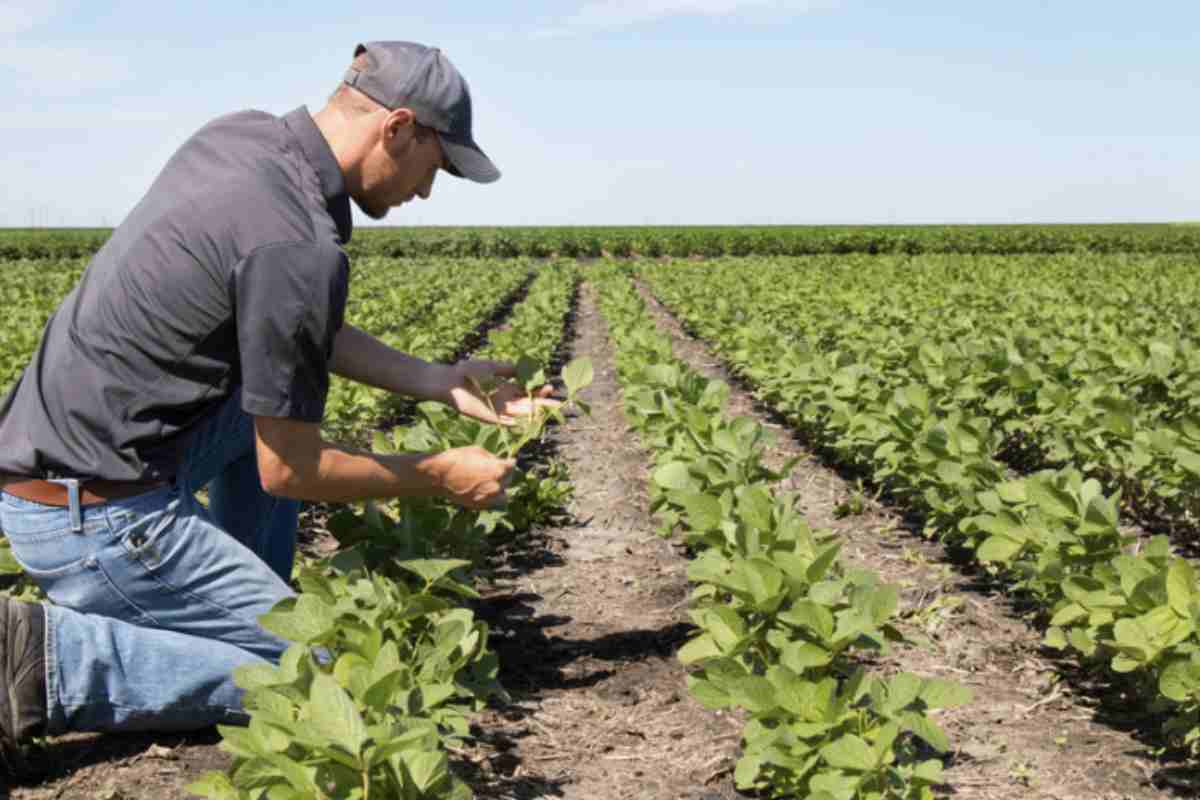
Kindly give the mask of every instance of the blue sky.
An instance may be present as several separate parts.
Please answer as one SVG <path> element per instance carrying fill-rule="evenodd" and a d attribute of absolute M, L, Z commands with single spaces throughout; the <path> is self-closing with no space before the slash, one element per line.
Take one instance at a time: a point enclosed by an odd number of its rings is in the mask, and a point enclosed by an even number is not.
<path fill-rule="evenodd" d="M 567 0 L 520 3 L 414 3 L 206 2 L 0 0 L 0 142 L 5 170 L 0 189 L 0 225 L 116 225 L 139 198 L 170 154 L 192 131 L 214 116 L 248 107 L 283 113 L 303 103 L 316 110 L 335 87 L 358 40 L 409 39 L 442 46 L 473 88 L 476 137 L 504 172 L 501 182 L 484 187 L 442 175 L 431 200 L 394 211 L 387 224 L 738 224 L 1163 221 L 1200 219 L 1200 2 L 1012 1 L 1001 3 L 840 0 Z"/>

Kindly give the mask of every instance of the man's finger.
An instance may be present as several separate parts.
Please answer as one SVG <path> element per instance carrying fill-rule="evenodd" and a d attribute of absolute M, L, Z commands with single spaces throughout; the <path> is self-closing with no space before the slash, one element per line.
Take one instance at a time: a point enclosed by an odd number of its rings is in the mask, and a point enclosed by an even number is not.
<path fill-rule="evenodd" d="M 550 384 L 546 384 L 538 390 L 537 395 L 538 397 L 545 398 L 550 397 L 554 392 L 554 387 Z"/>

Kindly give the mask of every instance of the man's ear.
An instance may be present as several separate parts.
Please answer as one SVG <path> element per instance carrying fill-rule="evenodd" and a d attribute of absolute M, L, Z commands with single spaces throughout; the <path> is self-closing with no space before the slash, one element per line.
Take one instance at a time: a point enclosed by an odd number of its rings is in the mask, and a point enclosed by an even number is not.
<path fill-rule="evenodd" d="M 402 107 L 390 111 L 382 120 L 380 132 L 381 140 L 389 149 L 402 144 L 415 135 L 416 125 L 415 115 L 411 109 Z"/>

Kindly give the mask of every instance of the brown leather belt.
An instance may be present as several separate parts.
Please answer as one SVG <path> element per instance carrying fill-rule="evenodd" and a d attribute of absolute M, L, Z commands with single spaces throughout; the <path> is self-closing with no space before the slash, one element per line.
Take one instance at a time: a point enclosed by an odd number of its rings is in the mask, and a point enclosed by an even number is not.
<path fill-rule="evenodd" d="M 69 506 L 69 498 L 68 489 L 63 485 L 44 480 L 32 479 L 0 479 L 0 490 L 27 501 L 49 506 L 64 507 Z M 121 482 L 102 480 L 89 480 L 80 482 L 80 505 L 93 505 L 146 493 L 164 485 L 164 482 Z"/>

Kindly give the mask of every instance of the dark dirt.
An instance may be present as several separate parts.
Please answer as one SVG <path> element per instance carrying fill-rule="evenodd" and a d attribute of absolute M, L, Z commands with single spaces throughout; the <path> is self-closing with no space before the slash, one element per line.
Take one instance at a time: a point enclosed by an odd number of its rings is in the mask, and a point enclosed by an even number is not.
<path fill-rule="evenodd" d="M 643 287 L 643 293 L 662 328 L 673 337 L 676 355 L 709 376 L 721 378 L 732 386 L 729 413 L 752 416 L 774 432 L 776 441 L 768 460 L 778 464 L 795 455 L 802 459 L 782 485 L 799 493 L 799 503 L 812 527 L 835 530 L 844 537 L 843 557 L 901 587 L 901 630 L 915 642 L 875 661 L 873 667 L 887 673 L 906 671 L 956 680 L 972 688 L 975 698 L 969 705 L 941 712 L 936 719 L 948 733 L 954 749 L 946 761 L 946 795 L 964 799 L 1127 800 L 1189 796 L 1194 777 L 1175 773 L 1151 755 L 1154 720 L 1139 709 L 1128 707 L 1116 691 L 1089 681 L 1055 659 L 1040 646 L 1040 635 L 1019 607 L 990 581 L 937 542 L 929 541 L 896 509 L 878 501 L 815 457 L 732 379 L 717 356 L 701 342 L 685 333 L 679 324 Z"/>
<path fill-rule="evenodd" d="M 582 397 L 592 406 L 592 416 L 572 418 L 556 435 L 559 456 L 567 463 L 576 494 L 570 508 L 573 525 L 541 532 L 539 541 L 522 543 L 523 551 L 541 554 L 531 565 L 517 552 L 487 594 L 483 613 L 492 624 L 502 665 L 502 681 L 513 697 L 511 705 L 485 713 L 477 722 L 485 745 L 465 754 L 473 767 L 472 784 L 482 798 L 681 798 L 711 800 L 734 797 L 730 774 L 735 759 L 740 724 L 729 715 L 705 710 L 687 695 L 684 669 L 673 655 L 688 636 L 686 562 L 681 550 L 654 534 L 645 492 L 649 461 L 625 426 L 610 348 L 590 290 L 585 287 L 577 316 L 574 355 L 592 357 L 597 379 Z"/>

